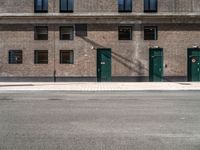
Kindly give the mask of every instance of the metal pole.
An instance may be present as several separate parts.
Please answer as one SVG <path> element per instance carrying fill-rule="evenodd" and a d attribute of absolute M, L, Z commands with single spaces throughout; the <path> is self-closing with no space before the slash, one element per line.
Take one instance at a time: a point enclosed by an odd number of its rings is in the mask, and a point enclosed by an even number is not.
<path fill-rule="evenodd" d="M 53 27 L 54 37 L 53 41 L 54 39 L 54 47 L 53 45 L 54 51 L 53 49 L 54 55 L 54 66 L 53 79 L 55 83 L 56 81 L 56 55 L 55 52 L 56 54 L 55 50 L 56 46 L 55 47 L 56 41 L 55 42 L 56 38 L 55 40 L 56 35 L 55 37 L 56 32 L 55 34 L 56 30 L 56 27 L 54 23 Z M 53 11 L 55 14 L 55 1 L 53 1 Z"/>

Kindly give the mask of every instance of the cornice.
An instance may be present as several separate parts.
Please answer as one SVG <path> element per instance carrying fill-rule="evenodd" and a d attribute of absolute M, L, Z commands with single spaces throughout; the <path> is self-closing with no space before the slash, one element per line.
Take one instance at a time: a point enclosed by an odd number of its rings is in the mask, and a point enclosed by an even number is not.
<path fill-rule="evenodd" d="M 162 12 L 158 13 L 70 13 L 72 14 L 66 13 L 68 14 L 60 13 L 0 13 L 0 18 L 5 18 L 9 19 L 16 18 L 54 18 L 125 18 L 123 17 L 130 18 L 200 18 L 200 12 L 195 12 L 189 13 L 185 12 L 173 13 L 165 12 Z"/>

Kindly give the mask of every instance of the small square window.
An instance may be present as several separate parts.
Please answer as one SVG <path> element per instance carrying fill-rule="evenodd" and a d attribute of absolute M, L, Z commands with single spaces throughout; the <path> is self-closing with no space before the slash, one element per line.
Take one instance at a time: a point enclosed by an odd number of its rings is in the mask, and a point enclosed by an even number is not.
<path fill-rule="evenodd" d="M 158 36 L 157 35 L 157 27 L 155 26 L 145 26 L 144 29 L 144 40 L 157 40 Z"/>
<path fill-rule="evenodd" d="M 39 26 L 35 27 L 35 32 L 34 36 L 35 40 L 48 40 L 48 27 L 46 26 Z"/>
<path fill-rule="evenodd" d="M 74 54 L 73 50 L 60 50 L 60 64 L 73 64 L 74 62 Z"/>
<path fill-rule="evenodd" d="M 118 33 L 118 37 L 119 35 L 118 39 L 121 40 L 132 40 L 132 27 L 130 26 L 119 26 Z"/>
<path fill-rule="evenodd" d="M 65 13 L 69 12 L 67 13 L 73 12 L 74 6 L 74 0 L 60 0 L 60 12 L 67 12 Z"/>
<path fill-rule="evenodd" d="M 9 64 L 22 64 L 23 57 L 22 54 L 22 50 L 10 50 L 9 53 Z"/>
<path fill-rule="evenodd" d="M 144 12 L 157 12 L 157 0 L 144 0 Z"/>
<path fill-rule="evenodd" d="M 36 64 L 48 64 L 48 50 L 35 50 L 34 53 L 34 57 L 35 55 L 34 59 L 35 57 L 34 62 Z"/>
<path fill-rule="evenodd" d="M 48 0 L 35 0 L 35 12 L 38 13 L 47 13 L 48 11 Z"/>
<path fill-rule="evenodd" d="M 63 27 L 65 26 L 61 27 L 60 28 L 60 40 L 73 40 L 74 34 L 74 30 L 73 26 L 67 27 Z"/>
<path fill-rule="evenodd" d="M 76 36 L 78 36 L 82 37 L 87 36 L 87 24 L 76 24 L 75 26 L 76 32 Z"/>
<path fill-rule="evenodd" d="M 132 12 L 132 0 L 118 0 L 118 11 L 121 12 Z"/>

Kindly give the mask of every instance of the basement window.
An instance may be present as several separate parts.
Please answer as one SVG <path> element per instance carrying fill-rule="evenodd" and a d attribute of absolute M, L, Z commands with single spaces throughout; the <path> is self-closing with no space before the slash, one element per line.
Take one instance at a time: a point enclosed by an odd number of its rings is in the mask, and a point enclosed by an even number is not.
<path fill-rule="evenodd" d="M 74 54 L 73 50 L 60 50 L 60 64 L 74 64 Z"/>
<path fill-rule="evenodd" d="M 144 12 L 157 12 L 157 0 L 144 0 Z"/>
<path fill-rule="evenodd" d="M 118 39 L 121 40 L 132 40 L 132 27 L 130 26 L 119 26 L 118 31 Z"/>
<path fill-rule="evenodd" d="M 9 64 L 22 64 L 22 58 L 23 60 L 22 56 L 23 58 L 22 54 L 22 50 L 9 50 Z"/>
<path fill-rule="evenodd" d="M 60 0 L 60 12 L 73 12 L 74 6 L 74 0 Z"/>
<path fill-rule="evenodd" d="M 118 11 L 121 12 L 132 12 L 132 0 L 118 0 Z"/>
<path fill-rule="evenodd" d="M 63 26 L 61 27 L 60 28 L 60 40 L 73 40 L 74 36 L 74 30 L 73 26 Z"/>
<path fill-rule="evenodd" d="M 34 7 L 35 5 L 34 9 L 35 7 L 35 12 L 38 13 L 47 13 L 48 11 L 48 0 L 35 0 Z"/>
<path fill-rule="evenodd" d="M 144 40 L 157 40 L 158 37 L 157 32 L 157 27 L 155 26 L 145 26 L 144 29 Z"/>
<path fill-rule="evenodd" d="M 37 26 L 36 28 L 35 26 L 35 30 L 34 39 L 37 40 L 48 40 L 48 27 L 46 26 Z"/>
<path fill-rule="evenodd" d="M 37 64 L 48 64 L 48 50 L 35 50 L 34 53 L 34 63 Z"/>

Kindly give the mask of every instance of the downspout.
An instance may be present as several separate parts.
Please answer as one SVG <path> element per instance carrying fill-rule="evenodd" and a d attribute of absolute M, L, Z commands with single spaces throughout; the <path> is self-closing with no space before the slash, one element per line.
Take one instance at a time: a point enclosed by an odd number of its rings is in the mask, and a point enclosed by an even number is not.
<path fill-rule="evenodd" d="M 55 47 L 56 42 L 55 39 L 55 25 L 53 25 L 54 35 L 54 48 L 53 46 L 54 50 L 53 49 L 54 53 L 54 66 L 53 79 L 55 83 L 56 81 L 56 60 Z"/>
<path fill-rule="evenodd" d="M 54 60 L 53 61 L 54 65 L 53 63 L 54 68 L 53 66 L 54 69 L 53 74 L 53 81 L 56 82 L 56 56 L 55 52 L 56 54 L 55 50 L 56 46 L 55 47 L 56 43 L 55 39 L 56 40 L 55 38 L 56 36 L 55 37 L 56 32 L 55 34 L 56 30 L 56 27 L 54 23 L 53 27 L 54 39 L 53 38 L 54 42 L 54 46 L 53 47 L 54 51 L 53 49 L 54 55 L 54 59 L 53 57 Z M 53 11 L 55 14 L 55 1 L 53 1 Z"/>

